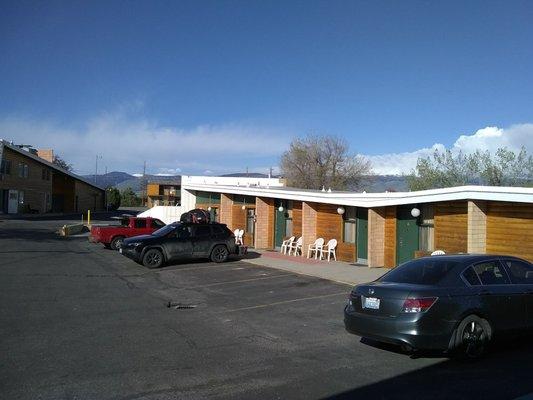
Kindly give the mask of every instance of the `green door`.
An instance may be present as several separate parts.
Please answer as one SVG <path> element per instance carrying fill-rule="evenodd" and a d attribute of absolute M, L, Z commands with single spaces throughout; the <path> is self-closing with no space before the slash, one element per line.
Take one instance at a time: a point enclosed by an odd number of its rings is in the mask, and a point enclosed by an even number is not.
<path fill-rule="evenodd" d="M 275 218 L 274 239 L 274 243 L 276 248 L 281 247 L 285 235 L 286 225 L 286 210 L 284 209 L 280 212 L 277 206 L 275 210 Z"/>
<path fill-rule="evenodd" d="M 403 207 L 397 209 L 397 249 L 396 260 L 398 265 L 414 258 L 414 254 L 419 248 L 419 229 L 416 218 L 411 215 L 411 211 L 412 207 Z"/>
<path fill-rule="evenodd" d="M 364 208 L 357 208 L 357 230 L 356 234 L 357 248 L 357 262 L 360 263 L 366 264 L 368 257 L 368 209 Z"/>

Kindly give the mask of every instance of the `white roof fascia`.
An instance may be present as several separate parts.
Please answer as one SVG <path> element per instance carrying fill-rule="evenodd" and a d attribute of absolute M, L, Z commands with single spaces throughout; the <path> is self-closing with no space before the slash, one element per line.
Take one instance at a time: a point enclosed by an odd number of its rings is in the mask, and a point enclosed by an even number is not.
<path fill-rule="evenodd" d="M 378 207 L 408 204 L 428 203 L 444 201 L 471 200 L 486 200 L 529 203 L 533 203 L 533 188 L 511 187 L 466 186 L 411 192 L 369 193 L 345 192 L 323 192 L 319 191 L 313 192 L 286 189 L 280 190 L 273 188 L 236 186 L 208 185 L 189 184 L 182 186 L 185 189 L 244 195 L 268 197 L 282 199 L 361 207 Z"/>

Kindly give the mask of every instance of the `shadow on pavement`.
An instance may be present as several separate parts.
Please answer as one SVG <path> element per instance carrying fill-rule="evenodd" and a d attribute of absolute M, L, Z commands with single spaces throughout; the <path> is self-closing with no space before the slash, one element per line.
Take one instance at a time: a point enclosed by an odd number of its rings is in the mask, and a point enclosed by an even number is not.
<path fill-rule="evenodd" d="M 533 337 L 528 337 L 503 340 L 495 345 L 485 357 L 477 361 L 457 360 L 451 359 L 437 364 L 365 386 L 344 392 L 327 398 L 333 400 L 356 399 L 486 399 L 513 399 L 533 393 L 533 379 L 531 375 L 531 361 L 533 354 Z M 373 371 L 367 371 L 370 375 Z"/>

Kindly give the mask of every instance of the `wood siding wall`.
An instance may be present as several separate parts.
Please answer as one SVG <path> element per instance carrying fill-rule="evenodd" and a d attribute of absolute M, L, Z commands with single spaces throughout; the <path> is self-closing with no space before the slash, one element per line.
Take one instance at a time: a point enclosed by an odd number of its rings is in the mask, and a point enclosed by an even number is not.
<path fill-rule="evenodd" d="M 246 209 L 242 210 L 242 204 L 236 205 L 238 204 L 233 204 L 232 209 L 232 230 L 239 229 L 244 229 L 244 244 L 247 246 L 254 246 L 254 240 L 253 235 L 246 231 L 246 227 L 247 209 L 256 208 L 255 205 L 246 205 Z"/>
<path fill-rule="evenodd" d="M 75 181 L 75 191 L 78 198 L 78 211 L 85 212 L 89 209 L 93 211 L 100 210 L 104 210 L 104 195 L 103 191 L 95 188 L 80 181 Z"/>
<path fill-rule="evenodd" d="M 3 159 L 11 161 L 11 173 L 2 175 L 0 182 L 0 189 L 10 190 L 9 189 L 24 191 L 24 205 L 29 207 L 33 210 L 38 210 L 40 213 L 50 211 L 45 209 L 45 194 L 48 193 L 51 197 L 52 191 L 52 181 L 53 169 L 11 150 L 10 148 L 4 147 Z M 19 163 L 23 163 L 28 165 L 28 178 L 23 178 L 19 177 Z M 42 180 L 42 172 L 43 168 L 49 171 L 50 180 Z"/>
<path fill-rule="evenodd" d="M 292 205 L 292 215 L 293 231 L 293 235 L 296 237 L 300 237 L 302 234 L 302 202 L 296 201 L 294 201 Z"/>
<path fill-rule="evenodd" d="M 486 249 L 487 253 L 493 253 L 511 255 L 524 258 L 533 263 L 533 204 L 497 202 L 489 202 L 487 209 L 487 226 Z"/>
<path fill-rule="evenodd" d="M 384 251 L 384 266 L 389 268 L 396 267 L 396 243 L 397 239 L 396 222 L 397 218 L 396 213 L 396 206 L 392 206 L 388 207 L 385 207 L 385 228 Z"/>
<path fill-rule="evenodd" d="M 468 212 L 468 208 L 467 201 L 458 201 L 454 202 L 445 202 L 435 203 L 435 215 L 434 219 L 435 241 L 435 250 L 443 250 L 447 253 L 454 253 L 467 252 L 468 220 L 467 216 Z"/>
<path fill-rule="evenodd" d="M 317 237 L 321 237 L 325 239 L 325 244 L 331 239 L 336 239 L 338 243 L 336 250 L 337 260 L 343 261 L 354 262 L 356 253 L 354 244 L 347 243 L 343 243 L 342 238 L 342 232 L 343 226 L 342 217 L 337 211 L 338 206 L 329 204 L 317 204 L 317 225 L 316 227 Z"/>

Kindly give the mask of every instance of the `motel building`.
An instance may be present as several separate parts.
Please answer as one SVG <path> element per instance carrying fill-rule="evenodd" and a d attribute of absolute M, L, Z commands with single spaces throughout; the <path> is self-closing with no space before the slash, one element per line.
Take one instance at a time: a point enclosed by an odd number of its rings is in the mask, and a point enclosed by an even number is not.
<path fill-rule="evenodd" d="M 363 264 L 372 267 L 393 267 L 405 261 L 441 250 L 447 253 L 488 253 L 514 255 L 533 262 L 533 188 L 508 187 L 467 186 L 411 192 L 371 193 L 306 190 L 286 187 L 282 179 L 191 176 L 182 176 L 180 213 L 197 207 L 209 210 L 213 220 L 226 224 L 231 230 L 244 229 L 244 244 L 257 249 L 279 249 L 283 240 L 290 236 L 303 237 L 302 256 L 307 256 L 307 246 L 319 238 L 338 240 L 336 254 L 339 261 Z"/>

